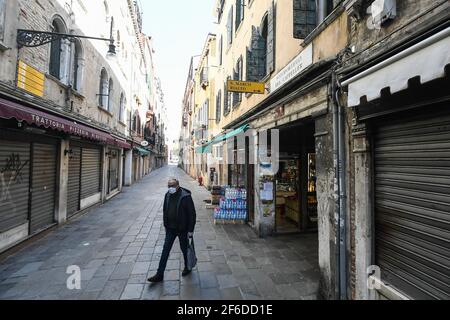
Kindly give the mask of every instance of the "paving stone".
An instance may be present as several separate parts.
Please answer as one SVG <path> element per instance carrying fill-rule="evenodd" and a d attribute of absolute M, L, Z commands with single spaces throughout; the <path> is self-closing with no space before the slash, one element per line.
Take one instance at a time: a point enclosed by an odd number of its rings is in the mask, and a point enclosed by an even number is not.
<path fill-rule="evenodd" d="M 127 284 L 120 298 L 121 300 L 140 299 L 142 292 L 144 288 L 144 284 Z"/>
<path fill-rule="evenodd" d="M 217 288 L 218 286 L 218 282 L 215 273 L 211 272 L 203 272 L 199 271 L 200 286 L 202 289 L 211 288 Z"/>
<path fill-rule="evenodd" d="M 201 288 L 201 296 L 202 300 L 218 300 L 222 299 L 221 293 L 219 289 L 215 288 Z"/>
<path fill-rule="evenodd" d="M 118 300 L 121 296 L 124 289 L 126 285 L 126 280 L 116 280 L 112 281 L 108 281 L 99 296 L 98 299 L 103 300 Z"/>
<path fill-rule="evenodd" d="M 147 274 L 149 270 L 150 264 L 149 262 L 136 262 L 134 265 L 134 266 L 131 273 L 132 275 L 141 274 Z"/>
<path fill-rule="evenodd" d="M 126 255 L 122 256 L 119 262 L 119 263 L 123 263 L 136 262 L 137 258 L 137 255 Z"/>
<path fill-rule="evenodd" d="M 201 290 L 199 286 L 197 285 L 192 285 L 188 284 L 190 285 L 181 285 L 180 288 L 180 295 L 181 299 L 186 300 L 200 300 L 202 299 Z"/>
<path fill-rule="evenodd" d="M 134 263 L 123 263 L 117 265 L 113 273 L 111 274 L 110 279 L 111 280 L 115 280 L 128 279 L 133 269 L 134 265 Z"/>
<path fill-rule="evenodd" d="M 95 277 L 91 279 L 85 289 L 85 291 L 89 292 L 93 291 L 97 291 L 101 292 L 104 288 L 108 280 L 108 276 L 105 276 L 101 277 Z"/>
<path fill-rule="evenodd" d="M 240 287 L 232 287 L 228 288 L 220 289 L 221 299 L 226 300 L 242 300 L 243 298 L 243 297 L 239 288 Z"/>
<path fill-rule="evenodd" d="M 168 281 L 164 280 L 162 284 L 163 288 L 162 296 L 179 295 L 180 293 L 180 282 L 178 281 Z"/>

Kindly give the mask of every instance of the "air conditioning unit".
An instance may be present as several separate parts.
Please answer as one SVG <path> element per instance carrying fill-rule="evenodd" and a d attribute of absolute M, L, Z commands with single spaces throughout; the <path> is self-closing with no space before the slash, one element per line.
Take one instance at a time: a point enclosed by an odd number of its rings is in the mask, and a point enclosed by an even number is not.
<path fill-rule="evenodd" d="M 371 13 L 374 25 L 379 26 L 380 26 L 384 23 L 395 18 L 396 16 L 396 0 L 375 0 L 371 5 Z"/>

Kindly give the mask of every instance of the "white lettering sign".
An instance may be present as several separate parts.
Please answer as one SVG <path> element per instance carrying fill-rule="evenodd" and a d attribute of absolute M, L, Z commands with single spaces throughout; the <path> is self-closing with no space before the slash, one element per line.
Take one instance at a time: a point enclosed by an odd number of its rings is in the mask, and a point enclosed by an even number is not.
<path fill-rule="evenodd" d="M 285 67 L 272 79 L 270 83 L 270 87 L 271 93 L 275 91 L 302 72 L 305 68 L 312 64 L 313 57 L 312 44 L 310 44 L 295 58 Z"/>

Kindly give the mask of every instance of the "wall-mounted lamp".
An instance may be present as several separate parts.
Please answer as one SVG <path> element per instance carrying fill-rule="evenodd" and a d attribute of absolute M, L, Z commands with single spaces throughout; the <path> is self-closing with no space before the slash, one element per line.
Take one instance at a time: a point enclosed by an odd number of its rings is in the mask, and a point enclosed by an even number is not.
<path fill-rule="evenodd" d="M 72 156 L 73 154 L 73 150 L 71 149 L 65 149 L 64 151 L 64 155 L 67 156 L 67 155 Z"/>

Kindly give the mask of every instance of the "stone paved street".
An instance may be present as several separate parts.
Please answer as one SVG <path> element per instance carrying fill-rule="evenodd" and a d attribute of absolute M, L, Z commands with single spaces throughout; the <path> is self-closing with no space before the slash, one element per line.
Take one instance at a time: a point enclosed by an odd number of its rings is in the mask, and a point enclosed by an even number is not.
<path fill-rule="evenodd" d="M 258 238 L 252 229 L 245 225 L 214 225 L 211 210 L 207 210 L 203 201 L 208 198 L 208 192 L 178 168 L 169 166 L 154 172 L 103 205 L 61 227 L 0 262 L 0 299 L 160 299 L 317 299 L 319 273 L 317 263 L 317 234 L 272 237 L 265 239 Z M 162 249 L 165 234 L 162 222 L 162 201 L 169 176 L 176 176 L 183 186 L 192 191 L 197 211 L 197 223 L 194 238 L 199 263 L 190 276 L 182 278 L 181 273 L 183 264 L 177 239 L 168 262 L 164 283 L 150 285 L 145 280 L 156 271 Z M 82 281 L 80 290 L 67 290 L 66 281 L 69 276 L 66 272 L 69 265 L 78 265 L 81 269 Z"/>

